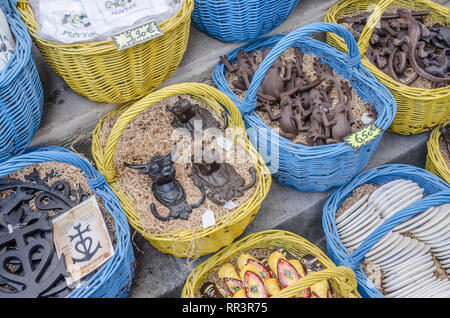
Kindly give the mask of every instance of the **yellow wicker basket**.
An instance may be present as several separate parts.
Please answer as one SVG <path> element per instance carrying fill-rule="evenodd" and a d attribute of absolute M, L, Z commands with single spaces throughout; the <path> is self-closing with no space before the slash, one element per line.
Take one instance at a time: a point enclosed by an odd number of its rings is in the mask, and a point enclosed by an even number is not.
<path fill-rule="evenodd" d="M 257 213 L 262 202 L 268 194 L 271 183 L 271 178 L 269 170 L 260 156 L 253 147 L 247 137 L 241 115 L 236 107 L 226 95 L 215 88 L 205 84 L 195 83 L 184 83 L 165 87 L 150 94 L 136 102 L 123 105 L 101 119 L 93 133 L 92 154 L 100 172 L 104 174 L 111 188 L 117 195 L 128 218 L 129 223 L 158 249 L 162 252 L 172 254 L 178 257 L 188 257 L 193 258 L 216 251 L 224 246 L 231 244 L 245 229 Z M 223 110 L 222 105 L 226 108 L 229 114 L 229 128 L 241 128 L 233 130 L 235 144 L 239 144 L 253 158 L 257 175 L 257 185 L 253 196 L 243 204 L 231 212 L 223 219 L 219 219 L 213 227 L 193 229 L 185 229 L 165 234 L 151 235 L 143 229 L 137 213 L 132 204 L 120 187 L 113 161 L 114 154 L 116 146 L 124 130 L 133 119 L 153 104 L 172 96 L 181 94 L 187 94 L 206 102 L 219 116 Z M 107 116 L 115 116 L 125 108 L 127 108 L 116 122 L 110 134 L 105 149 L 101 146 L 100 137 L 104 121 Z"/>
<path fill-rule="evenodd" d="M 332 285 L 333 289 L 337 291 L 343 298 L 361 298 L 357 290 L 357 285 L 353 271 L 346 267 L 337 267 L 319 248 L 303 238 L 299 236 L 289 232 L 278 230 L 269 230 L 250 235 L 236 242 L 220 251 L 195 268 L 188 277 L 183 289 L 182 294 L 182 298 L 193 298 L 208 276 L 210 272 L 228 262 L 235 257 L 251 249 L 258 248 L 272 249 L 277 248 L 282 248 L 298 258 L 310 254 L 316 256 L 325 269 L 308 275 L 289 286 L 276 295 L 277 298 L 288 298 L 293 297 L 303 290 L 310 287 L 316 283 L 328 279 Z"/>
<path fill-rule="evenodd" d="M 429 17 L 434 21 L 450 27 L 449 10 L 428 0 L 342 0 L 328 10 L 325 19 L 326 22 L 337 23 L 337 20 L 341 17 L 369 9 L 374 9 L 361 35 L 358 45 L 362 56 L 364 56 L 362 63 L 373 74 L 391 91 L 395 98 L 397 103 L 397 113 L 389 130 L 396 133 L 408 135 L 418 133 L 429 130 L 440 124 L 445 120 L 450 117 L 450 88 L 448 87 L 433 89 L 427 89 L 413 88 L 400 83 L 396 81 L 373 65 L 364 55 L 369 45 L 369 40 L 375 27 L 384 11 L 391 5 L 404 7 L 417 10 L 424 10 L 429 11 Z M 345 42 L 335 34 L 327 33 L 327 43 L 343 51 L 347 50 Z"/>
<path fill-rule="evenodd" d="M 431 172 L 435 174 L 448 183 L 450 183 L 450 169 L 445 162 L 440 150 L 439 139 L 441 135 L 440 128 L 448 124 L 450 120 L 444 123 L 444 124 L 440 126 L 435 128 L 432 132 L 430 138 L 428 142 L 428 151 L 426 163 L 426 169 Z"/>
<path fill-rule="evenodd" d="M 66 44 L 49 41 L 38 37 L 36 31 L 38 26 L 28 1 L 20 0 L 17 5 L 20 14 L 41 53 L 55 72 L 63 78 L 74 91 L 96 102 L 122 102 L 134 100 L 147 94 L 159 86 L 177 69 L 186 49 L 189 35 L 191 15 L 194 5 L 194 0 L 184 0 L 181 9 L 172 17 L 159 24 L 164 35 L 147 42 L 119 51 L 112 40 L 97 42 Z"/>

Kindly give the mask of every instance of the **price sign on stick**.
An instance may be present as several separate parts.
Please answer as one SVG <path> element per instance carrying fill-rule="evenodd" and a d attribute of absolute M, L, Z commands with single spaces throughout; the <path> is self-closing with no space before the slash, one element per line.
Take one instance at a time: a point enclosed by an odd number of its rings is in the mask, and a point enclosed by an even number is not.
<path fill-rule="evenodd" d="M 349 145 L 356 149 L 357 149 L 367 144 L 374 139 L 383 132 L 383 130 L 375 125 L 371 124 L 353 133 L 345 138 L 344 139 Z"/>
<path fill-rule="evenodd" d="M 125 31 L 120 32 L 116 34 L 112 35 L 112 39 L 117 47 L 119 51 L 126 49 L 164 35 L 164 34 L 158 25 L 155 21 L 152 21 Z"/>

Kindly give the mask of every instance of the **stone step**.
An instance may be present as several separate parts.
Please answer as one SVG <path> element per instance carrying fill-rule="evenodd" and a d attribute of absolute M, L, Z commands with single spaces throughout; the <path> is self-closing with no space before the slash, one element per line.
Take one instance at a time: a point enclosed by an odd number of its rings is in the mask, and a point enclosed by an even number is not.
<path fill-rule="evenodd" d="M 73 92 L 62 79 L 51 70 L 38 51 L 34 49 L 40 75 L 43 83 L 46 101 L 41 127 L 32 142 L 32 146 L 59 145 L 69 147 L 90 158 L 91 133 L 100 117 L 112 110 L 118 104 L 99 103 L 93 102 Z M 321 212 L 323 204 L 332 192 L 332 190 L 325 193 L 309 193 L 296 191 L 273 182 L 271 190 L 256 217 L 243 234 L 243 236 L 264 230 L 276 228 L 291 231 L 306 238 L 324 250 L 325 244 L 321 221 Z M 206 259 L 208 255 L 195 260 L 180 259 L 170 255 L 161 253 L 151 246 L 140 234 L 136 233 L 133 237 L 137 265 L 135 277 L 131 290 L 130 297 L 179 297 L 185 281 L 191 269 Z M 185 82 L 201 82 L 212 84 L 210 75 L 219 56 L 243 44 L 240 43 L 224 43 L 214 39 L 192 27 L 187 51 L 178 69 L 162 86 Z M 388 163 L 405 163 L 425 167 L 426 145 L 430 132 L 412 136 L 402 136 L 386 132 L 377 150 L 368 164 L 368 168 Z M 305 25 L 315 22 L 322 21 L 327 9 L 338 1 L 334 0 L 301 0 L 299 4 L 290 17 L 270 34 L 288 32 Z M 438 0 L 437 2 L 449 7 L 450 1 Z M 135 229 L 131 229 L 132 235 Z"/>

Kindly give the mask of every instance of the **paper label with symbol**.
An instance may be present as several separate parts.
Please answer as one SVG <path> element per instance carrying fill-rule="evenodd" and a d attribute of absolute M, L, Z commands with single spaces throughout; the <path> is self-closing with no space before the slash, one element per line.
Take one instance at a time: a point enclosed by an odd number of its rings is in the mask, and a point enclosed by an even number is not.
<path fill-rule="evenodd" d="M 158 24 L 153 21 L 141 25 L 133 28 L 113 35 L 111 37 L 118 49 L 120 51 L 131 47 L 148 41 L 164 35 Z"/>
<path fill-rule="evenodd" d="M 59 257 L 64 254 L 67 269 L 70 275 L 66 279 L 68 286 L 93 271 L 104 263 L 114 255 L 114 249 L 99 207 L 95 197 L 92 197 L 66 212 L 58 216 L 52 220 L 53 225 L 55 246 Z"/>
<path fill-rule="evenodd" d="M 367 144 L 371 141 L 373 140 L 383 132 L 383 129 L 380 128 L 373 124 L 371 124 L 353 133 L 345 138 L 344 139 L 350 146 L 356 149 L 357 149 Z"/>

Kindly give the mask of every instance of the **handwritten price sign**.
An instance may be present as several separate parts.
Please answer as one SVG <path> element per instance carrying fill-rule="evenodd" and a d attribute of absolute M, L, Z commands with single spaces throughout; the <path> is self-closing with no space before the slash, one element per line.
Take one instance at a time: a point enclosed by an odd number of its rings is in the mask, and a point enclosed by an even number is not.
<path fill-rule="evenodd" d="M 367 144 L 374 139 L 383 132 L 383 130 L 375 125 L 371 124 L 367 126 L 346 137 L 345 140 L 349 145 L 356 149 L 357 149 Z"/>
<path fill-rule="evenodd" d="M 112 35 L 112 39 L 117 47 L 119 51 L 126 49 L 164 35 L 158 24 L 153 21 L 152 21 L 125 31 Z"/>

